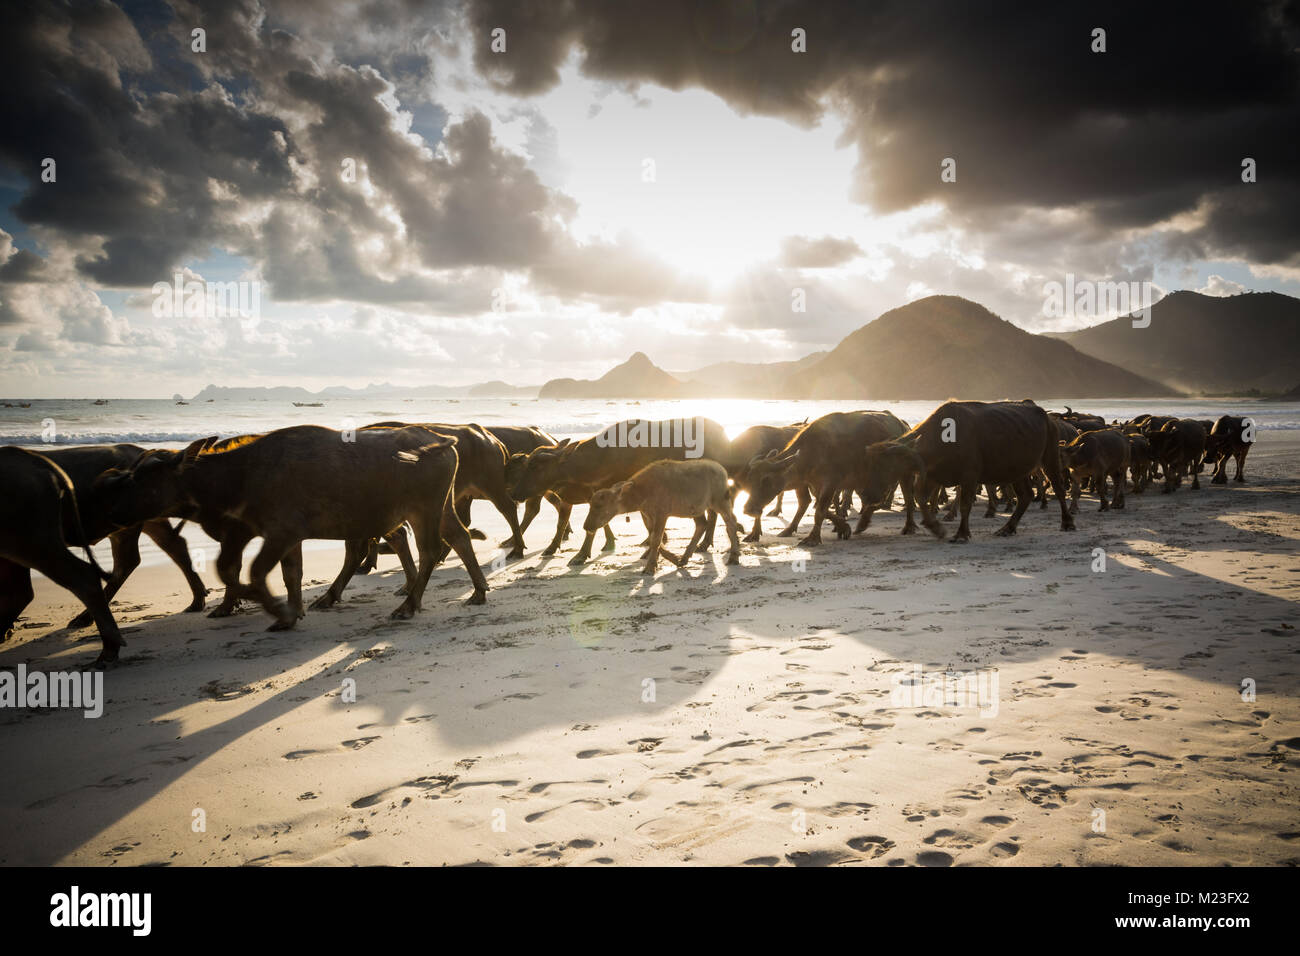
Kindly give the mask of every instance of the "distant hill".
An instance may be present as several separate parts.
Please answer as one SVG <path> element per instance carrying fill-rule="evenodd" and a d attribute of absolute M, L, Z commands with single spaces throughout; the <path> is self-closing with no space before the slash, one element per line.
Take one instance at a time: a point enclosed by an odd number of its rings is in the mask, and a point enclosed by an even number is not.
<path fill-rule="evenodd" d="M 467 392 L 468 397 L 475 398 L 533 398 L 537 396 L 539 391 L 538 386 L 514 386 L 499 380 L 489 382 L 471 386 Z"/>
<path fill-rule="evenodd" d="M 1280 396 L 1282 400 L 1289 401 L 1300 401 L 1300 384 L 1297 384 L 1296 386 Z"/>
<path fill-rule="evenodd" d="M 1168 295 L 1152 307 L 1149 327 L 1133 328 L 1131 317 L 1123 317 L 1082 330 L 1052 335 L 1085 353 L 1182 390 L 1199 393 L 1241 392 L 1254 388 L 1267 392 L 1278 392 L 1294 386 L 1300 361 L 1300 299 L 1279 293 L 1247 293 L 1224 297 L 1207 296 L 1187 290 Z"/>
<path fill-rule="evenodd" d="M 759 363 L 721 362 L 688 372 L 672 372 L 674 376 L 685 383 L 698 386 L 709 394 L 714 394 L 720 397 L 749 398 L 771 398 L 787 378 L 825 357 L 828 352 L 815 352 L 798 360 L 763 364 Z"/>
<path fill-rule="evenodd" d="M 679 380 L 654 364 L 644 353 L 638 352 L 597 380 L 581 380 L 566 378 L 550 380 L 541 387 L 538 397 L 543 399 L 560 398 L 605 399 L 658 399 L 686 397 L 695 393 Z"/>
<path fill-rule="evenodd" d="M 463 386 L 439 386 L 435 385 L 407 387 L 388 384 L 372 384 L 362 388 L 343 386 L 330 386 L 315 392 L 299 387 L 282 386 L 228 387 L 208 385 L 189 401 L 316 401 L 334 399 L 384 397 L 429 398 L 535 398 L 538 390 L 536 386 L 514 386 L 498 381 L 473 385 Z"/>
<path fill-rule="evenodd" d="M 1079 352 L 1065 342 L 1026 332 L 980 305 L 957 296 L 935 294 L 890 311 L 846 337 L 826 357 L 784 380 L 780 397 L 831 399 L 937 400 L 955 396 L 967 399 L 1074 397 L 1147 397 L 1177 394 L 1173 389 Z"/>

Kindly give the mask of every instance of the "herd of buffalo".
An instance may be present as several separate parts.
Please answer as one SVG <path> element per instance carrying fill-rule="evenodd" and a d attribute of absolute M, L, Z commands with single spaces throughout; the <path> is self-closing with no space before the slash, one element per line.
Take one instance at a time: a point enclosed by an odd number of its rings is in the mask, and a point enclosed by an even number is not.
<path fill-rule="evenodd" d="M 688 448 L 631 442 L 643 421 L 622 422 L 586 439 L 558 441 L 538 428 L 384 422 L 345 432 L 307 424 L 227 439 L 206 438 L 178 450 L 148 450 L 125 444 L 34 450 L 0 447 L 0 636 L 4 641 L 33 597 L 30 574 L 33 568 L 76 595 L 86 608 L 70 626 L 96 625 L 103 642 L 98 664 L 115 661 L 124 644 L 108 603 L 139 562 L 139 535 L 145 533 L 182 569 L 193 596 L 185 611 L 202 611 L 208 591 L 193 567 L 181 529 L 188 520 L 221 544 L 215 568 L 226 591 L 211 616 L 229 616 L 242 598 L 257 601 L 275 618 L 271 629 L 289 629 L 303 616 L 301 543 L 308 538 L 345 541 L 345 559 L 339 575 L 311 607 L 330 607 L 355 573 L 373 568 L 381 539 L 399 556 L 407 580 L 394 617 L 409 618 L 418 610 L 431 570 L 454 548 L 474 585 L 470 604 L 483 604 L 488 586 L 472 547 L 469 509 L 474 498 L 488 499 L 509 523 L 508 560 L 524 556 L 524 534 L 545 500 L 557 510 L 556 534 L 542 553 L 553 556 L 571 533 L 572 506 L 588 504 L 584 540 L 569 564 L 588 561 L 597 532 L 604 531 L 603 551 L 615 550 L 612 518 L 639 511 L 647 529 L 645 571 L 653 575 L 661 554 L 679 567 L 711 544 L 719 515 L 730 539 L 729 563 L 738 563 L 741 543 L 733 496 L 746 491 L 745 515 L 754 520 L 745 542 L 759 540 L 764 509 L 790 490 L 797 498 L 798 512 L 779 535 L 792 536 L 810 503 L 814 508 L 813 526 L 800 544 L 817 546 L 826 520 L 842 540 L 867 529 L 874 510 L 891 508 L 899 490 L 906 510 L 904 535 L 922 525 L 938 537 L 944 533 L 934 511 L 956 487 L 948 518 L 960 520 L 952 541 L 969 540 L 969 512 L 980 488 L 987 493 L 989 516 L 1001 505 L 1015 509 L 996 535 L 1012 535 L 1032 500 L 1048 508 L 1048 485 L 1059 500 L 1062 530 L 1072 530 L 1080 491 L 1092 489 L 1104 510 L 1124 507 L 1125 491 L 1139 495 L 1159 479 L 1168 494 L 1189 477 L 1195 490 L 1204 465 L 1213 465 L 1213 483 L 1224 483 L 1230 458 L 1239 482 L 1254 434 L 1250 420 L 1226 415 L 1213 422 L 1144 414 L 1124 424 L 1068 410 L 1058 414 L 1025 402 L 948 401 L 914 428 L 887 411 L 839 412 L 789 426 L 756 425 L 730 440 L 720 425 L 702 417 L 687 421 L 700 440 Z M 696 531 L 681 556 L 664 549 L 669 517 L 694 518 Z M 102 572 L 88 546 L 107 537 L 112 544 L 113 568 Z M 288 599 L 273 598 L 266 577 L 279 564 Z M 242 552 L 258 536 L 264 540 L 242 582 Z M 855 529 L 846 522 L 854 493 L 861 502 Z M 88 561 L 77 557 L 68 546 L 84 548 Z"/>

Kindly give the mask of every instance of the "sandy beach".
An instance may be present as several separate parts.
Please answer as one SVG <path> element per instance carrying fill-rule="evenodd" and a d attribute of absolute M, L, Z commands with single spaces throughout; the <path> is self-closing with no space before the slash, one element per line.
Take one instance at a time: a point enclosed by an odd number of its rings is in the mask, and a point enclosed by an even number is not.
<path fill-rule="evenodd" d="M 1016 538 L 997 540 L 977 503 L 968 546 L 899 535 L 900 512 L 878 514 L 866 535 L 808 550 L 777 536 L 779 519 L 728 568 L 721 530 L 713 553 L 647 581 L 640 573 L 640 521 L 616 524 L 620 548 L 580 569 L 566 565 L 577 540 L 552 559 L 540 555 L 555 526 L 549 506 L 526 534 L 526 559 L 492 567 L 506 525 L 485 501 L 474 504 L 479 556 L 492 584 L 486 607 L 463 607 L 470 583 L 455 557 L 434 572 L 421 614 L 412 622 L 389 622 L 401 573 L 386 555 L 379 573 L 354 579 L 339 607 L 310 613 L 291 633 L 266 633 L 269 617 L 254 607 L 222 621 L 180 612 L 188 597 L 179 571 L 165 563 L 139 569 L 113 603 L 129 647 L 105 677 L 106 712 L 92 721 L 73 711 L 0 710 L 2 864 L 180 865 L 281 864 L 477 864 L 1272 865 L 1300 863 L 1300 557 L 1300 431 L 1265 432 L 1247 462 L 1248 483 L 1129 497 L 1126 511 L 1097 514 L 1095 497 L 1081 500 L 1076 534 L 1060 533 L 1056 508 L 1028 511 Z M 80 609 L 71 595 L 39 579 L 35 601 L 0 654 L 0 667 L 66 671 L 90 664 L 99 646 L 93 630 L 69 632 L 62 625 Z M 990 701 L 899 699 L 899 678 L 974 671 L 996 694 Z M 339 546 L 307 552 L 308 601 L 338 570 Z M 687 540 L 690 522 L 671 523 L 674 550 Z"/>

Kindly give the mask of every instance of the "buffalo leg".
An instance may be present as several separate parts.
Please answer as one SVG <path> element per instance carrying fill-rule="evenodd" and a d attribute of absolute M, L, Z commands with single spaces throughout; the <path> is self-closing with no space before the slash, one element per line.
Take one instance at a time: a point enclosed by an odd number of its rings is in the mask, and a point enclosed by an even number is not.
<path fill-rule="evenodd" d="M 13 628 L 18 618 L 34 598 L 29 568 L 0 557 L 0 643 L 6 641 L 12 634 Z"/>
<path fill-rule="evenodd" d="M 865 532 L 869 526 L 876 504 L 869 504 L 865 493 L 861 492 L 859 493 L 862 503 L 859 519 L 853 533 L 855 535 Z"/>
<path fill-rule="evenodd" d="M 562 502 L 556 505 L 557 513 L 557 523 L 555 535 L 544 551 L 542 552 L 544 556 L 551 556 L 555 554 L 567 534 L 572 507 L 569 503 Z"/>
<path fill-rule="evenodd" d="M 465 602 L 470 605 L 481 605 L 486 603 L 486 592 L 489 587 L 476 557 L 468 530 L 460 523 L 449 501 L 442 514 L 440 532 L 441 539 L 452 545 L 471 579 L 475 593 Z M 428 572 L 422 572 L 422 580 L 418 581 L 419 594 L 416 595 L 415 608 L 419 608 L 419 603 L 428 576 Z"/>
<path fill-rule="evenodd" d="M 488 494 L 488 498 L 506 520 L 511 530 L 511 537 L 499 545 L 503 548 L 510 544 L 510 550 L 507 554 L 507 559 L 519 559 L 523 557 L 525 547 L 518 519 L 518 510 L 517 503 L 506 493 L 504 486 Z"/>
<path fill-rule="evenodd" d="M 377 569 L 378 557 L 378 540 L 372 537 L 367 543 L 364 556 L 359 563 L 354 573 L 357 574 L 368 574 Z"/>
<path fill-rule="evenodd" d="M 743 539 L 747 542 L 754 542 L 760 540 L 761 534 L 761 524 L 762 518 L 761 514 L 754 517 L 753 528 Z"/>
<path fill-rule="evenodd" d="M 711 550 L 717 523 L 718 516 L 718 512 L 714 510 L 710 510 L 707 519 L 707 528 L 697 549 L 699 552 L 707 552 Z"/>
<path fill-rule="evenodd" d="M 1061 531 L 1074 531 L 1075 527 L 1073 519 L 1069 513 L 1066 503 L 1066 489 L 1062 475 L 1062 471 L 1056 446 L 1052 446 L 1046 455 L 1042 466 L 1045 475 L 1058 499 L 1062 514 Z"/>
<path fill-rule="evenodd" d="M 110 602 L 129 576 L 141 564 L 138 545 L 141 527 L 137 525 L 109 536 L 113 559 L 113 565 L 109 576 L 103 586 L 105 600 Z M 92 612 L 87 608 L 72 619 L 67 626 L 75 629 L 89 626 L 94 620 Z"/>
<path fill-rule="evenodd" d="M 778 537 L 789 537 L 793 535 L 812 501 L 812 495 L 808 488 L 801 486 L 796 491 L 797 503 L 798 507 L 795 515 L 785 529 L 778 533 Z"/>
<path fill-rule="evenodd" d="M 740 561 L 741 545 L 740 543 L 738 521 L 729 506 L 722 510 L 721 514 L 728 537 L 730 548 L 727 560 L 727 565 L 738 565 Z"/>
<path fill-rule="evenodd" d="M 997 512 L 998 488 L 991 484 L 985 484 L 984 487 L 987 499 L 987 505 L 984 517 L 989 518 L 996 517 Z"/>
<path fill-rule="evenodd" d="M 1111 476 L 1115 486 L 1115 490 L 1112 497 L 1111 507 L 1119 510 L 1123 510 L 1125 506 L 1125 471 L 1122 467 Z"/>
<path fill-rule="evenodd" d="M 329 608 L 335 605 L 341 597 L 343 591 L 351 576 L 350 568 L 355 567 L 360 557 L 370 546 L 375 539 L 371 538 L 364 541 L 358 540 L 348 540 L 344 542 L 345 552 L 343 566 L 336 578 L 327 589 L 312 602 L 310 606 L 312 610 Z"/>
<path fill-rule="evenodd" d="M 218 576 L 225 588 L 222 600 L 207 616 L 217 618 L 231 615 L 244 593 L 244 587 L 239 581 L 243 551 L 254 535 L 242 525 L 237 531 L 228 531 L 222 538 L 218 555 L 215 563 Z"/>
<path fill-rule="evenodd" d="M 535 496 L 526 500 L 522 519 L 519 521 L 519 531 L 521 535 L 524 534 L 529 526 L 540 511 L 541 505 L 541 496 Z M 506 542 L 502 542 L 500 546 L 504 547 Z"/>
<path fill-rule="evenodd" d="M 117 660 L 120 648 L 125 645 L 104 593 L 99 572 L 93 565 L 76 557 L 64 547 L 56 547 L 51 550 L 39 553 L 31 563 L 31 567 L 44 575 L 54 583 L 73 593 L 91 612 L 100 634 L 102 647 L 96 663 L 109 663 Z"/>
<path fill-rule="evenodd" d="M 1016 480 L 1012 485 L 1016 503 L 1015 510 L 1004 526 L 997 531 L 994 535 L 1003 537 L 1015 534 L 1019 522 L 1028 508 L 1030 501 L 1030 491 L 1028 475 Z"/>
<path fill-rule="evenodd" d="M 262 547 L 250 566 L 248 593 L 276 620 L 267 630 L 274 631 L 286 630 L 293 627 L 298 619 L 296 611 L 286 602 L 276 600 L 270 593 L 266 579 L 270 571 L 296 547 L 300 547 L 301 540 L 281 535 L 273 535 L 265 538 Z"/>
<path fill-rule="evenodd" d="M 979 488 L 978 481 L 967 481 L 960 484 L 958 490 L 957 503 L 959 507 L 960 515 L 959 527 L 950 540 L 954 543 L 968 542 L 970 538 L 969 515 Z"/>
<path fill-rule="evenodd" d="M 649 540 L 655 543 L 651 546 L 647 563 L 642 573 L 653 576 L 657 570 L 659 557 L 662 552 L 675 563 L 679 563 L 672 555 L 666 551 L 662 544 L 666 530 L 666 516 L 655 516 L 652 520 L 653 525 L 650 529 Z"/>
<path fill-rule="evenodd" d="M 595 535 L 595 531 L 587 531 L 578 552 L 567 562 L 571 566 L 575 566 L 583 564 L 590 559 L 591 550 Z"/>
<path fill-rule="evenodd" d="M 301 541 L 285 554 L 280 563 L 282 578 L 285 585 L 287 604 L 297 620 L 306 616 L 302 596 L 302 585 L 303 563 Z M 348 556 L 350 560 L 345 564 L 344 572 L 350 579 L 351 569 L 355 567 L 361 553 L 360 547 Z"/>
<path fill-rule="evenodd" d="M 201 578 L 193 569 L 188 544 L 182 534 L 168 521 L 159 519 L 144 522 L 141 529 L 181 570 L 191 590 L 192 602 L 183 610 L 187 613 L 203 611 L 208 590 Z"/>
<path fill-rule="evenodd" d="M 778 494 L 775 506 L 772 510 L 768 512 L 768 516 L 775 517 L 780 517 L 782 513 L 784 491 L 778 492 Z"/>
<path fill-rule="evenodd" d="M 1249 450 L 1249 446 L 1245 450 L 1234 454 L 1235 463 L 1236 467 L 1234 479 L 1235 481 L 1244 483 L 1244 463 Z"/>

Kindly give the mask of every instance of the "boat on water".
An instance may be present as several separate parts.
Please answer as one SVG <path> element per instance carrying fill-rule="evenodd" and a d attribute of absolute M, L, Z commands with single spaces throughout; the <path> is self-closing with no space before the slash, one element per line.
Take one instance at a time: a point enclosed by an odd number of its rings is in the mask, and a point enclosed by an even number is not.
<path fill-rule="evenodd" d="M 323 407 L 323 402 L 293 402 L 294 407 Z"/>
<path fill-rule="evenodd" d="M 93 404 L 97 406 L 101 406 L 109 404 L 109 401 L 105 399 L 98 399 L 94 400 Z"/>

